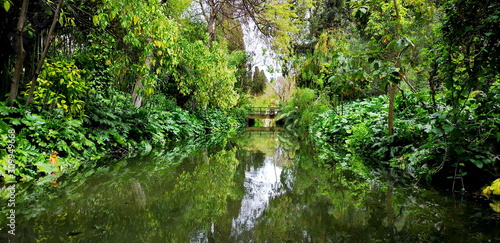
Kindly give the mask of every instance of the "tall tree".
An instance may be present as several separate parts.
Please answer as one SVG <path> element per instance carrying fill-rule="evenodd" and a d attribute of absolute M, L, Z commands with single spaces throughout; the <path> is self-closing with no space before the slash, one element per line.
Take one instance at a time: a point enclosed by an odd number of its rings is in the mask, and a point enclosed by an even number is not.
<path fill-rule="evenodd" d="M 255 72 L 254 70 L 251 88 L 251 94 L 255 95 L 259 95 L 264 93 L 266 85 L 267 85 L 268 81 L 266 76 L 264 70 L 259 70 L 259 68 L 257 67 L 255 67 Z"/>
<path fill-rule="evenodd" d="M 167 15 L 166 7 L 161 5 L 158 1 L 152 0 L 136 2 L 126 2 L 111 0 L 103 0 L 97 14 L 93 18 L 94 24 L 109 32 L 113 33 L 114 37 L 109 44 L 113 45 L 114 56 L 109 56 L 109 61 L 112 67 L 115 71 L 116 76 L 126 80 L 125 87 L 130 90 L 132 97 L 132 103 L 139 108 L 142 104 L 143 97 L 153 93 L 155 84 L 158 79 L 158 74 L 163 71 L 168 72 L 172 72 L 174 67 L 178 62 L 178 57 L 179 50 L 176 42 L 179 37 L 179 26 L 175 21 Z M 125 52 L 118 49 L 119 45 Z"/>
<path fill-rule="evenodd" d="M 397 87 L 397 83 L 395 82 L 390 82 L 389 87 L 389 91 L 388 124 L 388 135 L 391 136 L 394 134 L 394 109 L 395 95 Z M 402 35 L 402 27 L 400 21 L 400 15 L 397 0 L 393 0 L 395 16 L 396 25 L 396 29 L 395 33 L 396 39 L 399 39 Z M 396 68 L 399 69 L 401 68 L 401 57 L 400 53 L 397 53 L 395 64 Z M 397 80 L 399 79 L 395 79 L 393 80 Z"/>
<path fill-rule="evenodd" d="M 297 0 L 292 2 L 277 0 L 197 0 L 207 23 L 209 36 L 210 36 L 208 45 L 217 39 L 217 29 L 221 29 L 225 31 L 222 26 L 217 23 L 223 23 L 225 19 L 232 19 L 242 21 L 250 21 L 254 22 L 259 31 L 272 39 L 273 47 L 283 53 L 289 53 L 291 40 L 298 32 L 298 26 L 302 23 L 305 18 L 307 10 L 312 7 L 313 0 Z"/>
<path fill-rule="evenodd" d="M 14 100 L 17 98 L 18 94 L 20 78 L 22 73 L 24 60 L 25 58 L 26 52 L 24 48 L 23 40 L 23 36 L 26 19 L 27 9 L 28 11 L 29 0 L 23 0 L 21 11 L 17 26 L 16 35 L 16 40 L 17 56 L 16 63 L 12 80 L 9 99 L 9 105 L 13 107 Z"/>

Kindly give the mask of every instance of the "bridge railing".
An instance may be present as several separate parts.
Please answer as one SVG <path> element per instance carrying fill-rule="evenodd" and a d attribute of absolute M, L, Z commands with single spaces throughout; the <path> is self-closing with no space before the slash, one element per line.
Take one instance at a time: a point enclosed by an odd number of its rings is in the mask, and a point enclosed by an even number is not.
<path fill-rule="evenodd" d="M 251 107 L 249 110 L 249 115 L 278 115 L 281 111 L 279 107 Z"/>

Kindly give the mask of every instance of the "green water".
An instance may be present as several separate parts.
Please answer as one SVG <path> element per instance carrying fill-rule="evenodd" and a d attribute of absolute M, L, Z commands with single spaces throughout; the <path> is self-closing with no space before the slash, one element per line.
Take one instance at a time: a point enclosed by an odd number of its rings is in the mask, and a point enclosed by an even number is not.
<path fill-rule="evenodd" d="M 25 202 L 19 202 L 16 211 L 16 237 L 10 237 L 2 223 L 1 242 L 93 242 L 496 242 L 500 240 L 500 216 L 490 208 L 487 200 L 479 198 L 466 200 L 457 195 L 442 193 L 422 188 L 379 172 L 374 173 L 344 162 L 318 166 L 327 160 L 308 142 L 300 142 L 284 133 L 269 133 L 247 132 L 240 137 L 217 145 L 207 146 L 189 142 L 155 151 L 148 155 L 120 161 L 107 166 L 82 169 L 79 175 L 62 178 L 56 187 L 49 186 L 44 189 L 28 189 L 17 193 Z"/>

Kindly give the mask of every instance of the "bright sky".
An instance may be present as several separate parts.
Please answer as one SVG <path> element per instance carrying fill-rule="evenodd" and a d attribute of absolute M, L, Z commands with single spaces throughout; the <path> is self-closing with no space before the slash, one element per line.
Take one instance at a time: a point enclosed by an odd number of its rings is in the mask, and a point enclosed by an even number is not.
<path fill-rule="evenodd" d="M 270 47 L 270 43 L 269 39 L 262 35 L 256 27 L 255 23 L 251 19 L 246 23 L 242 23 L 243 37 L 247 53 L 249 54 L 252 61 L 252 66 L 256 66 L 259 67 L 259 70 L 264 70 L 265 74 L 269 81 L 272 79 L 276 80 L 277 78 L 281 76 L 281 66 L 280 61 L 276 59 L 277 55 Z"/>

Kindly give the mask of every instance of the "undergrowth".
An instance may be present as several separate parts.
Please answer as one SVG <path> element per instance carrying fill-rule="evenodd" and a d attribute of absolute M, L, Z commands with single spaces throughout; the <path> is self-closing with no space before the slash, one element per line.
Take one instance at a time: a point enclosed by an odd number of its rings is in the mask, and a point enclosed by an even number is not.
<path fill-rule="evenodd" d="M 404 174 L 418 181 L 422 179 L 429 181 L 438 173 L 442 173 L 452 180 L 461 180 L 469 173 L 482 173 L 484 178 L 495 177 L 500 173 L 496 167 L 498 163 L 500 138 L 498 108 L 486 111 L 472 99 L 459 117 L 453 116 L 452 111 L 449 107 L 443 106 L 433 109 L 429 108 L 430 104 L 423 103 L 417 93 L 405 96 L 399 95 L 396 100 L 395 125 L 395 133 L 390 137 L 387 132 L 387 115 L 388 99 L 384 96 L 373 97 L 344 104 L 342 115 L 334 110 L 329 110 L 318 115 L 310 127 L 310 132 L 320 146 L 334 147 L 335 149 L 328 149 L 325 156 L 330 158 L 334 161 L 343 161 L 346 155 L 352 155 L 361 156 L 367 165 L 389 167 L 400 171 Z"/>
<path fill-rule="evenodd" d="M 0 147 L 14 147 L 10 150 L 0 150 L 0 174 L 5 182 L 7 177 L 12 176 L 9 180 L 27 181 L 35 179 L 40 183 L 54 180 L 65 173 L 73 171 L 83 164 L 105 157 L 114 158 L 121 158 L 133 152 L 148 153 L 154 146 L 161 146 L 169 141 L 179 141 L 187 138 L 200 137 L 207 135 L 223 136 L 242 128 L 244 121 L 243 113 L 239 110 L 228 112 L 212 109 L 190 112 L 177 107 L 173 101 L 167 99 L 163 96 L 152 97 L 149 103 L 138 109 L 130 104 L 130 95 L 113 90 L 92 94 L 87 98 L 85 114 L 79 118 L 65 116 L 64 109 L 39 109 L 35 106 L 25 107 L 19 104 L 17 108 L 9 107 L 4 103 L 0 103 L 0 128 L 1 132 L 0 141 Z M 9 155 L 15 162 L 15 168 L 14 173 L 9 173 Z M 15 137 L 13 141 L 8 137 L 9 131 Z"/>

